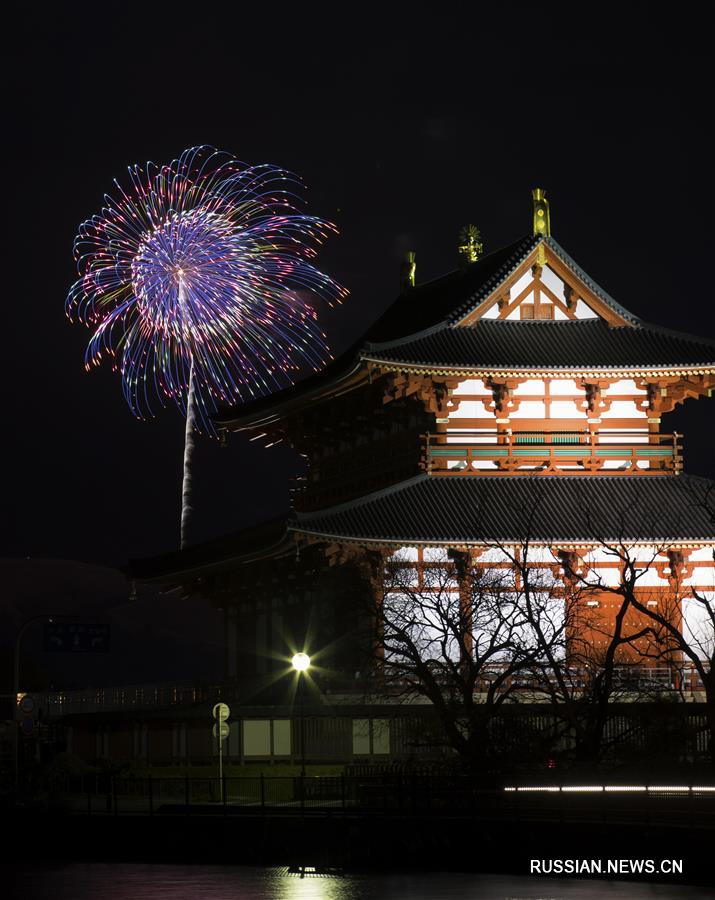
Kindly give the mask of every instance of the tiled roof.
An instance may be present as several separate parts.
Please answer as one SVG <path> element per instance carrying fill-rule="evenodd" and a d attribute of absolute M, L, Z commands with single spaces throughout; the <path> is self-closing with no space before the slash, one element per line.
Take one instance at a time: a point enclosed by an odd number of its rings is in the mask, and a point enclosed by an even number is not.
<path fill-rule="evenodd" d="M 711 343 L 651 326 L 624 308 L 590 278 L 553 238 L 529 235 L 466 266 L 402 293 L 354 344 L 321 371 L 286 389 L 222 411 L 214 418 L 219 426 L 266 424 L 298 406 L 319 398 L 356 374 L 362 358 L 396 361 L 442 368 L 487 366 L 493 369 L 575 367 L 579 362 L 592 367 L 713 364 L 715 352 Z M 480 319 L 479 325 L 457 330 L 452 327 L 483 302 L 523 262 L 541 241 L 599 298 L 633 328 L 610 328 L 599 320 L 583 320 L 579 322 L 528 322 L 526 331 L 519 331 L 521 323 Z M 577 326 L 570 331 L 555 329 L 571 325 Z"/>
<path fill-rule="evenodd" d="M 529 235 L 505 247 L 484 256 L 475 262 L 423 284 L 419 284 L 400 295 L 364 335 L 363 341 L 382 342 L 400 338 L 408 334 L 414 334 L 455 317 L 461 318 L 460 312 L 476 306 L 520 265 L 542 238 Z"/>
<path fill-rule="evenodd" d="M 592 476 L 419 476 L 390 488 L 331 509 L 297 515 L 289 527 L 295 532 L 345 540 L 411 543 L 457 543 L 530 540 L 547 542 L 593 540 L 715 540 L 715 482 L 692 476 L 643 475 L 643 476 L 596 475 Z"/>
<path fill-rule="evenodd" d="M 369 346 L 364 350 L 364 357 L 372 360 L 439 368 L 478 369 L 605 368 L 656 366 L 661 368 L 683 366 L 694 367 L 715 365 L 715 342 L 672 331 L 645 323 L 613 327 L 601 319 L 546 321 L 521 321 L 482 319 L 473 325 L 464 327 L 442 326 L 413 339 Z"/>
<path fill-rule="evenodd" d="M 552 236 L 544 239 L 545 244 L 550 247 L 568 268 L 609 307 L 628 321 L 636 323 L 643 321 L 619 303 L 588 275 Z"/>
<path fill-rule="evenodd" d="M 452 324 L 458 322 L 471 312 L 496 289 L 503 280 L 507 278 L 538 244 L 542 242 L 551 249 L 572 272 L 598 297 L 624 320 L 634 323 L 640 322 L 639 318 L 620 304 L 592 279 L 552 237 L 533 236 L 524 239 L 517 245 L 512 245 L 514 249 L 501 267 L 495 268 L 493 274 L 483 279 L 473 292 L 469 293 L 465 283 L 462 288 L 462 302 L 453 306 L 444 320 Z M 436 286 L 445 279 L 439 279 L 432 284 Z M 410 329 L 413 333 L 418 329 Z"/>
<path fill-rule="evenodd" d="M 403 337 L 405 333 L 414 334 L 441 323 L 456 309 L 466 304 L 477 303 L 516 268 L 537 244 L 540 238 L 528 236 L 483 257 L 476 262 L 425 284 L 418 285 L 397 297 L 386 310 L 354 344 L 318 373 L 311 375 L 294 385 L 267 396 L 221 411 L 214 419 L 219 426 L 240 421 L 261 421 L 274 412 L 279 414 L 296 403 L 310 400 L 334 383 L 340 383 L 352 374 L 359 363 L 359 352 L 366 342 L 384 342 Z"/>

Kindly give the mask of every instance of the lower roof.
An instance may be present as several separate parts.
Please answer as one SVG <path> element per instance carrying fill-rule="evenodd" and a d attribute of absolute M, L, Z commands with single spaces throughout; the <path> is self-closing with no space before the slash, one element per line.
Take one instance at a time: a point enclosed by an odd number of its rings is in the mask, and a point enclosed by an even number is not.
<path fill-rule="evenodd" d="M 511 476 L 497 477 L 421 475 L 373 494 L 330 509 L 298 514 L 288 527 L 296 533 L 328 539 L 363 542 L 423 544 L 456 544 L 533 541 L 537 542 L 640 541 L 715 541 L 715 482 L 693 476 L 644 475 L 632 476 L 598 474 L 571 476 Z"/>
<path fill-rule="evenodd" d="M 643 476 L 601 475 L 511 476 L 496 477 L 421 475 L 380 491 L 328 509 L 274 519 L 213 541 L 160 557 L 132 561 L 127 570 L 129 578 L 177 585 L 211 572 L 226 571 L 295 552 L 294 537 L 303 535 L 329 541 L 371 544 L 441 544 L 458 545 L 500 543 L 592 543 L 596 541 L 715 543 L 715 482 L 694 476 L 642 475 Z"/>
<path fill-rule="evenodd" d="M 295 549 L 286 529 L 286 516 L 281 516 L 204 543 L 190 546 L 175 552 L 149 558 L 131 560 L 125 571 L 127 576 L 142 582 L 181 583 L 182 579 L 188 579 L 201 576 L 204 572 L 233 569 L 269 557 L 279 556 Z"/>

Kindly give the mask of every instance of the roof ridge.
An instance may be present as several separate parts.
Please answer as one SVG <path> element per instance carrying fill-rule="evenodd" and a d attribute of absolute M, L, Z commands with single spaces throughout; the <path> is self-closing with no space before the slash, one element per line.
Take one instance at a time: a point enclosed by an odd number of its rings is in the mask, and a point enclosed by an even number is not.
<path fill-rule="evenodd" d="M 530 234 L 526 236 L 519 241 L 505 247 L 495 253 L 514 247 L 513 251 L 495 273 L 479 286 L 469 298 L 451 312 L 445 321 L 452 323 L 461 319 L 467 314 L 489 293 L 515 269 L 538 244 L 544 240 L 542 236 Z"/>
<path fill-rule="evenodd" d="M 620 304 L 588 274 L 552 236 L 544 237 L 544 241 L 579 278 L 605 302 L 615 311 L 632 322 L 640 324 L 643 320 Z"/>
<path fill-rule="evenodd" d="M 473 267 L 489 260 L 493 257 L 511 248 L 514 248 L 514 253 L 518 252 L 524 243 L 534 240 L 536 236 L 530 235 L 526 235 L 516 240 L 505 244 L 481 256 L 475 261 L 470 263 L 465 267 L 458 267 L 424 282 L 418 284 L 414 287 L 418 289 L 430 287 L 446 278 L 468 274 Z"/>
<path fill-rule="evenodd" d="M 422 330 L 396 339 L 380 342 L 372 342 L 368 341 L 363 344 L 359 352 L 361 357 L 368 351 L 372 351 L 379 350 L 383 348 L 396 347 L 431 335 L 437 333 L 445 328 L 450 327 L 450 323 L 445 319 L 434 325 L 428 327 Z"/>
<path fill-rule="evenodd" d="M 715 347 L 715 338 L 705 336 L 695 335 L 690 333 L 677 330 L 641 319 L 638 324 L 639 327 L 645 327 L 651 330 L 665 335 L 682 339 L 693 342 L 701 343 Z"/>

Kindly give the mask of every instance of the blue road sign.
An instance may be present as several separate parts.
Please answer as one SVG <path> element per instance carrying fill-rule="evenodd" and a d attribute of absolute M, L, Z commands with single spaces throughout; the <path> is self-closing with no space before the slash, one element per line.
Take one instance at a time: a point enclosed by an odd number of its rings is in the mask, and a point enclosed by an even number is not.
<path fill-rule="evenodd" d="M 108 652 L 110 648 L 110 624 L 49 623 L 44 626 L 44 649 L 48 652 Z"/>

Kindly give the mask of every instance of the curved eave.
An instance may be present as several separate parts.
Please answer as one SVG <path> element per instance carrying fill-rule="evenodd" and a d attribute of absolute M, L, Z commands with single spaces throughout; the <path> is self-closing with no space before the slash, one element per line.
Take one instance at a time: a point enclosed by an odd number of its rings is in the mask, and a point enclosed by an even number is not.
<path fill-rule="evenodd" d="M 419 374 L 442 375 L 452 377 L 486 377 L 496 374 L 509 377 L 532 376 L 536 375 L 567 378 L 571 377 L 600 376 L 639 377 L 649 375 L 678 376 L 715 374 L 715 362 L 701 365 L 629 367 L 620 366 L 584 367 L 478 367 L 453 366 L 446 364 L 408 363 L 364 355 L 362 360 L 385 371 L 409 374 Z"/>
<path fill-rule="evenodd" d="M 129 577 L 140 583 L 181 584 L 212 574 L 250 564 L 266 559 L 284 556 L 295 551 L 294 536 L 286 526 L 276 539 L 243 552 L 227 552 L 225 548 L 215 549 L 214 542 L 189 548 L 178 553 L 150 559 L 132 561 L 126 571 Z"/>
<path fill-rule="evenodd" d="M 367 379 L 367 371 L 363 369 L 363 359 L 356 357 L 353 364 L 340 374 L 335 376 L 327 382 L 306 390 L 300 390 L 300 385 L 296 386 L 295 392 L 288 397 L 264 408 L 232 417 L 214 419 L 218 431 L 240 432 L 273 425 L 292 412 L 301 408 L 308 404 L 339 396 L 354 389 Z"/>
<path fill-rule="evenodd" d="M 715 527 L 707 506 L 714 495 L 715 483 L 697 476 L 647 476 L 628 478 L 608 474 L 543 477 L 536 475 L 458 478 L 421 474 L 351 501 L 321 510 L 299 513 L 287 522 L 290 531 L 309 540 L 391 547 L 404 545 L 489 547 L 500 544 L 519 545 L 525 540 L 541 545 L 593 546 L 603 543 L 685 546 L 715 545 Z"/>
<path fill-rule="evenodd" d="M 481 548 L 517 545 L 524 542 L 517 540 L 513 537 L 495 538 L 488 540 L 465 541 L 460 539 L 440 540 L 427 538 L 421 539 L 407 538 L 378 538 L 313 531 L 295 526 L 289 526 L 289 530 L 297 535 L 311 538 L 317 541 L 365 546 L 373 549 L 379 547 L 394 548 L 406 546 L 422 547 Z M 639 546 L 661 547 L 665 544 L 671 549 L 699 548 L 705 546 L 715 546 L 715 540 L 711 537 L 682 539 L 677 537 L 648 540 L 641 537 L 583 538 L 529 538 L 529 545 L 542 548 L 554 547 L 591 548 L 604 544 L 626 545 L 635 544 Z"/>

